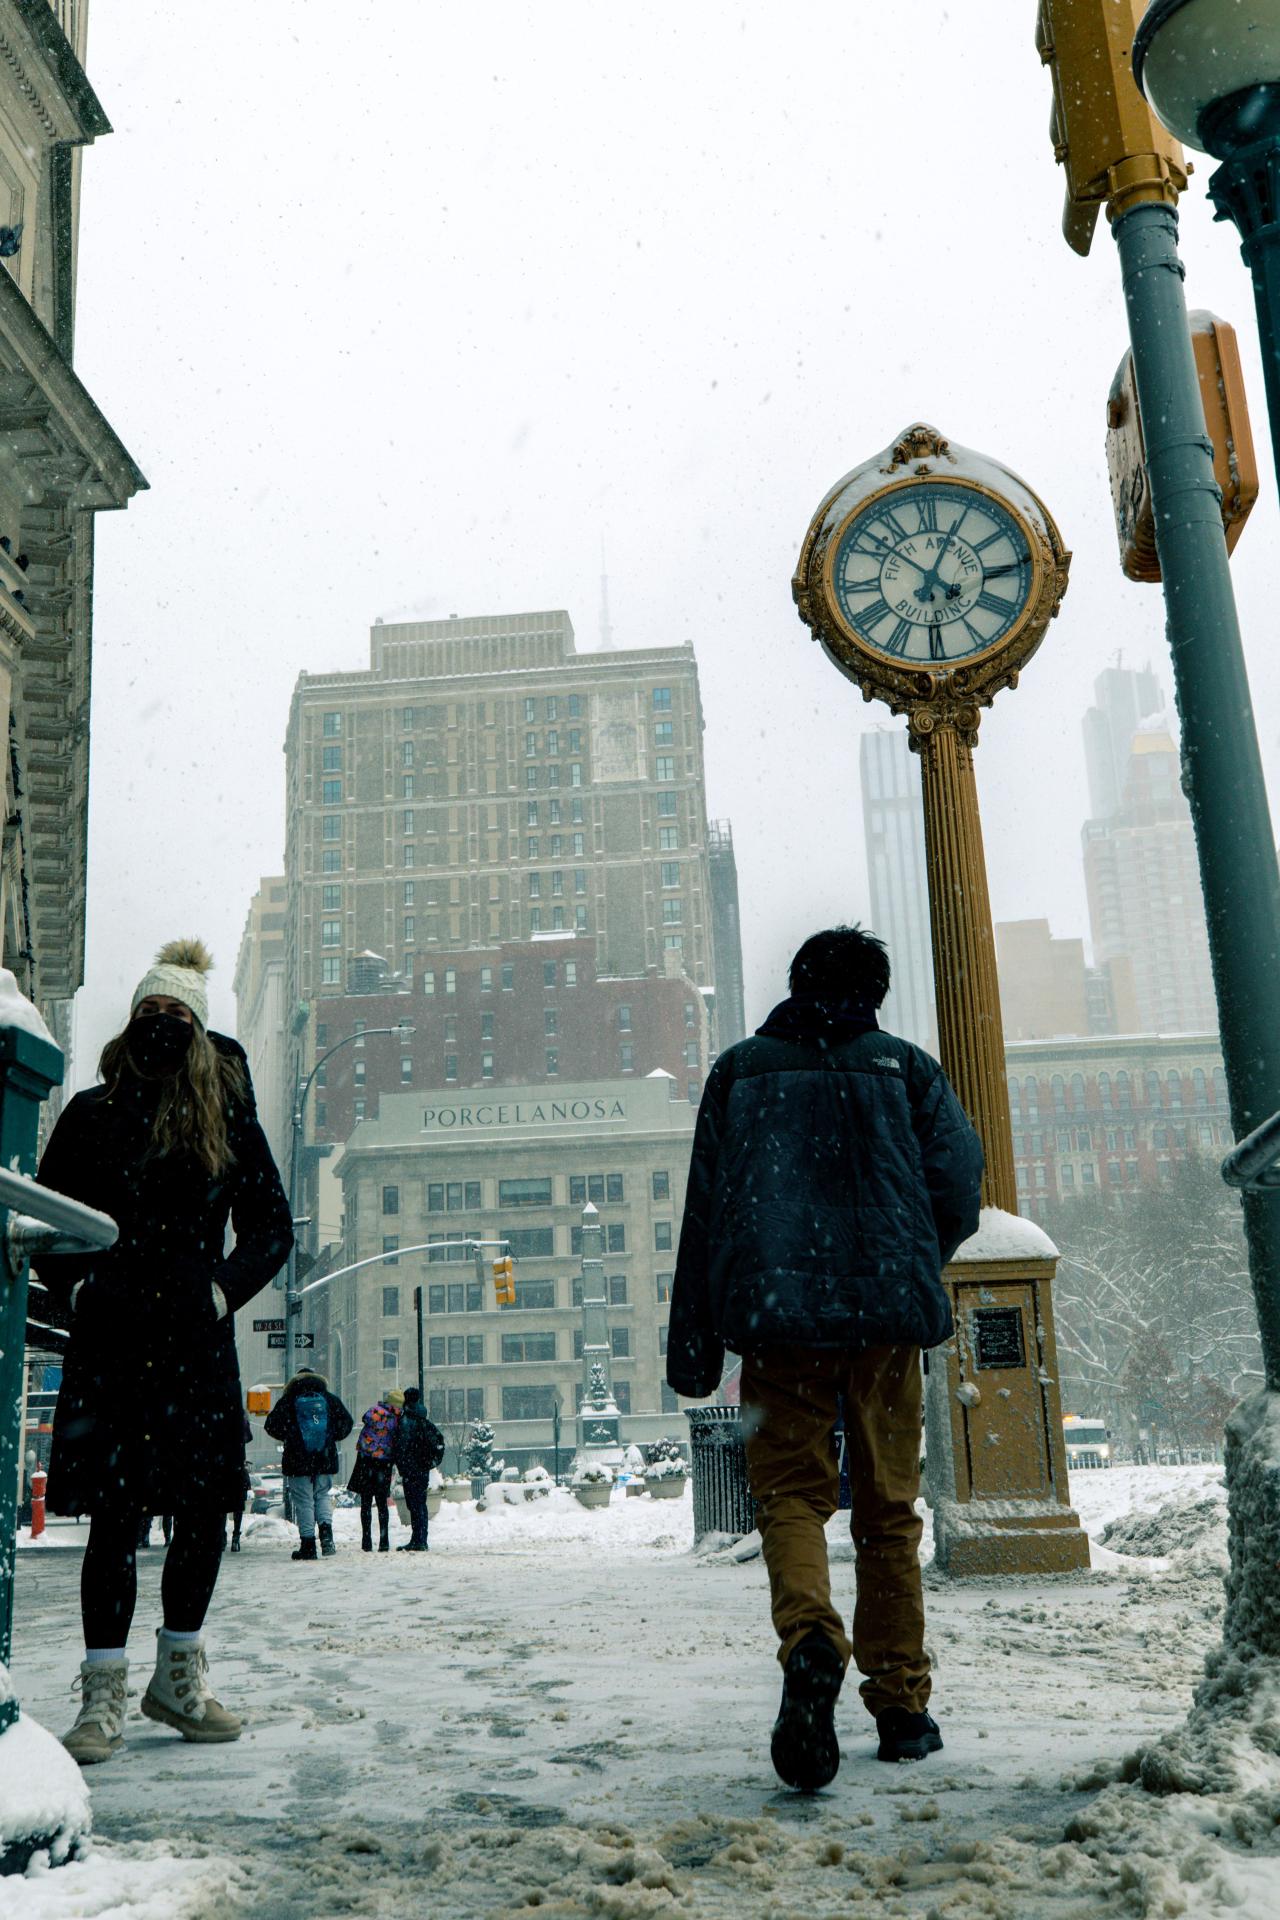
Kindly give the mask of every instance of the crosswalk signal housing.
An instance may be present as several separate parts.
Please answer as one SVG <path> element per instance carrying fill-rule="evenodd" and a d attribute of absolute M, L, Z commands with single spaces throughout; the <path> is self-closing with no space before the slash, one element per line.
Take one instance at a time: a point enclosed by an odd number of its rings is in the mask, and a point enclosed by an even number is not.
<path fill-rule="evenodd" d="M 493 1270 L 496 1304 L 503 1306 L 514 1305 L 516 1297 L 513 1258 L 508 1255 L 493 1261 Z"/>

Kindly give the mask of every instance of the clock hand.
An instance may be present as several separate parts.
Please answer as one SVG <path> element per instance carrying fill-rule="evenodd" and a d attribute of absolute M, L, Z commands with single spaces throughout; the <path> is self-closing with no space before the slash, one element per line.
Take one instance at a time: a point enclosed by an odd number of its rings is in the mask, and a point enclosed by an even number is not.
<path fill-rule="evenodd" d="M 948 533 L 944 538 L 942 546 L 936 558 L 933 566 L 925 576 L 924 585 L 916 590 L 916 598 L 923 603 L 932 602 L 934 585 L 936 585 L 941 564 L 949 549 L 951 537 Z"/>

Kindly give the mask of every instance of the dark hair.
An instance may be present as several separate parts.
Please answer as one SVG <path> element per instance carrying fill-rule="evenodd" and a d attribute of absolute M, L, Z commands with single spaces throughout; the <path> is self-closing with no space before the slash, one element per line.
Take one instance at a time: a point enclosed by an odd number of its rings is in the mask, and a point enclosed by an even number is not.
<path fill-rule="evenodd" d="M 789 978 L 790 991 L 830 1000 L 863 1000 L 878 1008 L 889 990 L 891 971 L 886 945 L 874 934 L 856 925 L 832 927 L 812 935 L 797 951 L 790 965 Z"/>
<path fill-rule="evenodd" d="M 417 1387 L 411 1386 L 405 1389 L 404 1397 L 406 1405 L 419 1403 L 421 1399 L 421 1395 L 420 1391 Z"/>

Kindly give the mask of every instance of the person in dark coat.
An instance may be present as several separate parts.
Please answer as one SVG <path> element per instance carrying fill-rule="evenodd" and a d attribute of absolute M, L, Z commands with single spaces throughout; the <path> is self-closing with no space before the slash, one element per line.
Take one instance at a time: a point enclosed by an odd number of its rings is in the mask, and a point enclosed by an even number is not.
<path fill-rule="evenodd" d="M 389 1552 L 389 1520 L 388 1501 L 393 1473 L 396 1430 L 405 1395 L 398 1389 L 391 1389 L 372 1407 L 365 1412 L 357 1445 L 356 1460 L 347 1488 L 359 1496 L 363 1552 L 372 1552 L 372 1507 L 376 1503 L 379 1516 L 379 1552 Z"/>
<path fill-rule="evenodd" d="M 939 1064 L 920 1049 L 879 1029 L 875 1014 L 889 988 L 890 961 L 881 941 L 859 928 L 836 928 L 811 937 L 791 962 L 789 994 L 757 1032 L 721 1053 L 708 1078 L 696 1125 L 669 1320 L 666 1378 L 676 1393 L 699 1398 L 716 1390 L 727 1348 L 742 1356 L 740 1395 L 750 1484 L 756 1500 L 785 1686 L 771 1747 L 775 1767 L 787 1784 L 811 1790 L 826 1784 L 839 1769 L 834 1704 L 851 1655 L 865 1677 L 861 1697 L 877 1722 L 882 1760 L 920 1759 L 943 1744 L 927 1708 L 930 1686 L 919 1562 L 920 1351 L 949 1337 L 953 1321 L 940 1270 L 978 1226 L 983 1151 Z M 844 1402 L 858 1584 L 852 1641 L 831 1601 L 824 1525 L 837 1508 L 838 1472 L 832 1438 L 840 1396 Z"/>
<path fill-rule="evenodd" d="M 393 1453 L 394 1463 L 399 1472 L 411 1521 L 411 1540 L 398 1551 L 428 1551 L 428 1527 L 427 1496 L 431 1471 L 444 1456 L 445 1438 L 423 1409 L 420 1390 L 412 1385 L 404 1391 L 404 1403 L 396 1429 Z"/>
<path fill-rule="evenodd" d="M 140 1704 L 144 1714 L 195 1741 L 235 1740 L 242 1726 L 209 1691 L 202 1628 L 219 1569 L 225 1515 L 240 1495 L 243 1471 L 242 1400 L 232 1317 L 283 1265 L 293 1240 L 289 1208 L 257 1117 L 244 1053 L 235 1041 L 207 1030 L 207 952 L 198 940 L 167 944 L 133 994 L 129 1023 L 102 1051 L 101 1084 L 72 1098 L 57 1121 L 38 1169 L 40 1182 L 112 1216 L 120 1232 L 108 1252 L 40 1258 L 40 1279 L 70 1317 L 69 1345 L 54 1419 L 47 1499 L 50 1512 L 92 1516 L 80 1583 L 86 1654 L 80 1677 L 81 1713 L 64 1743 L 81 1765 L 109 1758 L 119 1748 L 127 1688 L 126 1644 L 136 1599 L 136 1549 L 141 1515 L 173 1514 L 173 1541 L 164 1565 L 157 1666 Z M 224 1255 L 227 1220 L 234 1230 L 234 1249 Z"/>
<path fill-rule="evenodd" d="M 291 1378 L 265 1420 L 265 1433 L 283 1444 L 281 1465 L 292 1512 L 299 1529 L 300 1546 L 292 1555 L 293 1560 L 310 1561 L 317 1559 L 317 1531 L 322 1555 L 330 1558 L 336 1551 L 332 1526 L 332 1481 L 338 1470 L 337 1443 L 351 1433 L 353 1417 L 338 1396 L 329 1391 L 326 1379 L 317 1371 L 303 1367 Z"/>

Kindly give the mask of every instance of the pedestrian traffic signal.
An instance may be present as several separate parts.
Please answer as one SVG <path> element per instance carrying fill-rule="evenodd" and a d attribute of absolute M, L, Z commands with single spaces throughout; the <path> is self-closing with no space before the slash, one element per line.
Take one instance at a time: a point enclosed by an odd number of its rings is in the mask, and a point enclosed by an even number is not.
<path fill-rule="evenodd" d="M 501 1306 L 506 1305 L 514 1305 L 516 1297 L 513 1259 L 508 1255 L 493 1261 L 493 1271 L 496 1303 Z"/>
<path fill-rule="evenodd" d="M 1107 204 L 1113 216 L 1144 200 L 1174 203 L 1188 181 L 1181 147 L 1151 112 L 1133 77 L 1130 62 L 1134 29 L 1147 0 L 1040 0 L 1035 39 L 1043 63 L 1051 67 L 1053 106 L 1050 127 L 1055 159 L 1066 167 L 1067 191 L 1062 223 L 1063 235 L 1076 253 L 1088 254 L 1100 205 Z"/>

